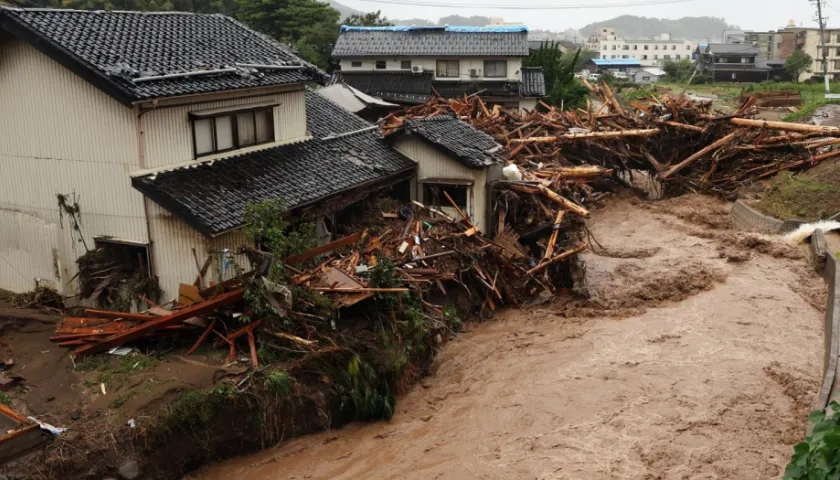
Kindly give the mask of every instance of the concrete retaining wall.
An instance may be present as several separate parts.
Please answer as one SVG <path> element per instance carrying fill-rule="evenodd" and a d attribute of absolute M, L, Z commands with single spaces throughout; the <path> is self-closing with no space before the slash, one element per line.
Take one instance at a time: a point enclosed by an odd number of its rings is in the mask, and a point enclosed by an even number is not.
<path fill-rule="evenodd" d="M 822 273 L 828 287 L 827 302 L 824 325 L 824 376 L 821 388 L 813 406 L 814 410 L 824 410 L 840 386 L 840 378 L 838 378 L 838 356 L 840 352 L 840 296 L 837 288 L 840 283 L 840 270 L 837 259 L 832 253 L 827 251 L 823 230 L 816 230 L 812 236 L 811 243 L 811 260 L 816 269 Z"/>

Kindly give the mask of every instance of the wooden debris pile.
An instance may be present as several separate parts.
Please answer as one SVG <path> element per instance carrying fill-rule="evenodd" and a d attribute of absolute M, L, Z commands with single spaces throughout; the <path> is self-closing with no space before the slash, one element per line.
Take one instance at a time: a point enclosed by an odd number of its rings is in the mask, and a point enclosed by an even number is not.
<path fill-rule="evenodd" d="M 593 95 L 589 108 L 564 111 L 542 103 L 543 110 L 521 113 L 496 106 L 488 108 L 478 96 L 453 99 L 432 98 L 425 104 L 411 107 L 383 119 L 379 125 L 386 135 L 401 127 L 403 120 L 442 115 L 453 115 L 492 136 L 507 149 L 510 163 L 542 180 L 558 177 L 552 175 L 558 169 L 579 166 L 597 166 L 613 174 L 608 183 L 620 183 L 620 174 L 634 170 L 646 172 L 664 182 L 665 193 L 676 194 L 692 191 L 705 191 L 728 195 L 749 182 L 768 177 L 782 170 L 807 168 L 821 161 L 840 156 L 832 147 L 840 142 L 840 128 L 754 120 L 756 97 L 747 97 L 739 109 L 730 115 L 713 112 L 711 102 L 695 102 L 684 96 L 668 96 L 622 106 L 608 85 L 588 85 Z M 592 190 L 586 187 L 607 179 L 603 178 L 573 182 L 564 179 L 565 189 L 580 202 L 586 202 Z"/>

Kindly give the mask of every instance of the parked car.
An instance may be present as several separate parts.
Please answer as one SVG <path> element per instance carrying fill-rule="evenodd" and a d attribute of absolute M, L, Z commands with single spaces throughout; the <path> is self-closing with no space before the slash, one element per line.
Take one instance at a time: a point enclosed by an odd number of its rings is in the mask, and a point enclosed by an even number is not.
<path fill-rule="evenodd" d="M 587 79 L 590 81 L 599 81 L 601 77 L 601 74 L 597 73 L 590 73 Z"/>

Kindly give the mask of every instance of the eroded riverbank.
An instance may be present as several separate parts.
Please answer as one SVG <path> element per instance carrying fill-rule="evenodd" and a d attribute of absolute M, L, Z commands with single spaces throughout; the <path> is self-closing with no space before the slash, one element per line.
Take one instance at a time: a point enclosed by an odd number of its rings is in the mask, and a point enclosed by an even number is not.
<path fill-rule="evenodd" d="M 437 359 L 437 371 L 398 403 L 398 413 L 390 423 L 359 424 L 288 442 L 258 454 L 206 467 L 192 475 L 201 480 L 248 478 L 255 480 L 293 479 L 576 478 L 780 478 L 794 445 L 805 432 L 807 411 L 820 382 L 823 280 L 809 272 L 797 249 L 727 230 L 726 205 L 693 195 L 656 204 L 618 199 L 594 215 L 589 227 L 603 248 L 587 254 L 588 276 L 594 300 L 583 304 L 548 304 L 524 310 L 508 310 L 450 343 Z"/>

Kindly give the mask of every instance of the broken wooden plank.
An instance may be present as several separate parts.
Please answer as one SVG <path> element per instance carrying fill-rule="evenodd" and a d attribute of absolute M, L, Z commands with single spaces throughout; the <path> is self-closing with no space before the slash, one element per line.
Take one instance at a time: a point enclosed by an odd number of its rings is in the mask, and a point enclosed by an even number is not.
<path fill-rule="evenodd" d="M 309 250 L 300 254 L 287 257 L 283 262 L 290 263 L 302 263 L 310 259 L 322 254 L 344 247 L 354 244 L 360 240 L 362 233 L 358 232 L 334 241 L 330 242 Z"/>
<path fill-rule="evenodd" d="M 241 287 L 183 309 L 166 316 L 157 318 L 137 326 L 129 331 L 111 336 L 101 343 L 83 346 L 76 350 L 76 355 L 84 355 L 102 352 L 140 338 L 148 334 L 169 326 L 177 325 L 185 320 L 195 316 L 211 312 L 220 308 L 231 305 L 243 299 L 244 291 Z"/>
<path fill-rule="evenodd" d="M 735 137 L 735 132 L 734 132 L 721 138 L 709 145 L 677 164 L 673 166 L 666 171 L 659 174 L 659 178 L 662 180 L 666 179 L 673 175 L 710 152 L 732 141 Z"/>
<path fill-rule="evenodd" d="M 561 253 L 554 257 L 549 260 L 540 263 L 540 264 L 526 272 L 527 275 L 532 275 L 544 269 L 550 265 L 554 263 L 558 262 L 573 255 L 581 252 L 588 248 L 589 244 L 585 241 L 584 243 L 574 248 Z"/>
<path fill-rule="evenodd" d="M 736 125 L 741 126 L 799 132 L 806 132 L 819 133 L 827 135 L 840 136 L 840 127 L 823 126 L 775 121 L 756 120 L 736 117 L 730 119 L 730 122 Z"/>
<path fill-rule="evenodd" d="M 552 190 L 540 184 L 538 188 L 545 196 L 564 208 L 573 212 L 583 217 L 588 217 L 589 214 L 588 210 L 563 197 Z"/>
<path fill-rule="evenodd" d="M 112 311 L 89 308 L 85 308 L 84 313 L 91 316 L 115 319 L 142 321 L 146 321 L 157 318 L 153 315 L 141 313 L 118 312 Z"/>
<path fill-rule="evenodd" d="M 570 133 L 562 135 L 553 136 L 535 137 L 520 139 L 512 139 L 511 144 L 530 143 L 551 143 L 559 141 L 572 140 L 580 140 L 606 138 L 615 138 L 635 136 L 651 136 L 660 133 L 660 129 L 656 128 L 652 129 L 635 129 L 619 131 L 592 132 L 578 133 Z"/>
<path fill-rule="evenodd" d="M 207 327 L 199 338 L 189 350 L 186 355 L 188 356 L 195 352 L 206 339 L 214 328 L 216 323 L 216 319 L 214 319 Z"/>

